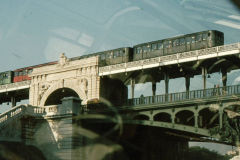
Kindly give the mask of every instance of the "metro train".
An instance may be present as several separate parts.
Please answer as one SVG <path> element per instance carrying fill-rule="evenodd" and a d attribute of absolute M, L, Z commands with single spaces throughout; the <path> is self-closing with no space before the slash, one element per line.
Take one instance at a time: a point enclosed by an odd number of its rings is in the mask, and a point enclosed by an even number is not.
<path fill-rule="evenodd" d="M 52 62 L 36 65 L 22 68 L 14 70 L 15 71 L 11 71 L 1 72 L 0 75 L 0 85 L 8 84 L 9 83 L 14 83 L 28 80 L 32 79 L 29 76 L 29 74 L 34 70 L 32 69 L 36 68 L 49 65 L 57 64 L 57 61 L 53 61 L 55 62 Z"/>
<path fill-rule="evenodd" d="M 68 59 L 71 61 L 82 59 L 94 56 L 99 56 L 99 65 L 100 67 L 133 61 L 168 55 L 178 53 L 195 50 L 213 47 L 225 44 L 224 43 L 224 33 L 216 30 L 208 30 L 206 31 L 198 32 L 170 38 L 139 44 L 132 47 L 126 47 L 100 52 L 95 53 L 87 55 L 80 56 Z M 29 67 L 18 69 L 13 71 L 9 71 L 0 73 L 0 85 L 28 80 L 31 78 L 27 75 L 35 68 L 48 65 L 56 64 L 58 62 L 52 62 Z"/>

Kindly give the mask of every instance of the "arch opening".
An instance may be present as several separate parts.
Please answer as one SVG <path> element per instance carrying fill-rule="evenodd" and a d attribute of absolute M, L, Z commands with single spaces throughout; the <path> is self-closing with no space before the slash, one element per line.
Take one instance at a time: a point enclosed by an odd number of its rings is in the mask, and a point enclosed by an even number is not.
<path fill-rule="evenodd" d="M 77 93 L 73 90 L 69 88 L 61 88 L 59 89 L 58 89 L 51 93 L 48 97 L 44 104 L 44 106 L 53 105 L 57 105 L 62 103 L 61 99 L 62 100 L 65 97 L 73 97 L 80 98 Z"/>
<path fill-rule="evenodd" d="M 167 113 L 166 113 L 162 112 L 164 113 L 159 113 L 154 116 L 154 121 L 168 122 L 172 123 L 171 122 L 171 115 Z"/>
<path fill-rule="evenodd" d="M 145 115 L 144 115 L 140 114 L 142 115 L 137 115 L 132 119 L 137 120 L 149 120 L 149 117 Z"/>
<path fill-rule="evenodd" d="M 175 123 L 180 124 L 191 126 L 194 126 L 194 113 L 190 111 L 186 110 L 185 110 L 178 112 L 175 116 Z"/>
<path fill-rule="evenodd" d="M 212 128 L 218 125 L 219 125 L 219 112 L 217 111 L 212 111 L 208 108 L 204 108 L 206 109 L 202 109 L 199 113 L 199 118 L 198 123 L 200 124 L 198 124 L 200 128 L 205 128 L 207 129 Z"/>

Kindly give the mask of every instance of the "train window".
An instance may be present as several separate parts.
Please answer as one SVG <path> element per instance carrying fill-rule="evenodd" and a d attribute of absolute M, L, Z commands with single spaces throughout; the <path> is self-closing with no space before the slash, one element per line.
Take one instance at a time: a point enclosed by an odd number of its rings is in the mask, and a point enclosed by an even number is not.
<path fill-rule="evenodd" d="M 186 43 L 189 44 L 191 43 L 191 37 L 186 37 Z"/>
<path fill-rule="evenodd" d="M 192 36 L 192 43 L 195 43 L 195 36 Z"/>
<path fill-rule="evenodd" d="M 173 41 L 173 46 L 178 46 L 179 44 L 179 39 L 177 39 Z"/>
<path fill-rule="evenodd" d="M 180 45 L 184 45 L 185 44 L 185 40 L 186 39 L 182 38 L 180 40 Z"/>
<path fill-rule="evenodd" d="M 158 49 L 162 49 L 163 47 L 163 46 L 162 42 L 159 42 L 158 45 Z"/>
<path fill-rule="evenodd" d="M 120 55 L 119 51 L 114 51 L 113 54 L 113 58 L 119 57 L 119 53 Z"/>
<path fill-rule="evenodd" d="M 155 43 L 153 44 L 152 45 L 151 49 L 152 51 L 157 50 L 157 44 Z"/>
<path fill-rule="evenodd" d="M 22 74 L 23 72 L 23 75 L 26 75 L 27 71 L 26 73 L 26 70 L 23 70 Z"/>
<path fill-rule="evenodd" d="M 112 52 L 108 52 L 107 54 L 106 52 L 106 58 L 107 58 L 111 59 L 112 57 Z"/>
<path fill-rule="evenodd" d="M 202 41 L 202 34 L 198 34 L 196 38 L 196 40 L 197 42 Z"/>
<path fill-rule="evenodd" d="M 18 72 L 14 72 L 14 76 L 18 76 Z"/>
<path fill-rule="evenodd" d="M 140 46 L 139 48 L 138 46 L 137 51 L 136 53 L 139 54 L 143 51 L 142 50 Z"/>
<path fill-rule="evenodd" d="M 147 53 L 148 52 L 152 51 L 151 50 L 151 45 L 150 44 L 146 46 Z"/>
<path fill-rule="evenodd" d="M 143 49 L 143 53 L 146 53 L 147 51 L 147 46 L 143 46 L 142 49 Z"/>
<path fill-rule="evenodd" d="M 172 47 L 172 41 L 169 41 L 169 43 L 168 48 Z"/>
<path fill-rule="evenodd" d="M 120 50 L 119 52 L 119 56 L 125 56 L 125 51 L 124 50 Z"/>
<path fill-rule="evenodd" d="M 21 71 L 17 73 L 19 74 L 17 75 L 22 76 L 22 72 Z"/>
<path fill-rule="evenodd" d="M 105 54 L 101 54 L 101 57 L 100 55 L 101 60 L 105 60 Z"/>
<path fill-rule="evenodd" d="M 164 41 L 163 46 L 164 44 L 164 48 L 168 48 L 169 44 L 169 41 Z"/>
<path fill-rule="evenodd" d="M 31 68 L 29 71 L 28 69 L 28 74 L 31 74 L 33 70 Z"/>
<path fill-rule="evenodd" d="M 203 33 L 202 38 L 203 40 L 207 40 L 207 33 Z"/>

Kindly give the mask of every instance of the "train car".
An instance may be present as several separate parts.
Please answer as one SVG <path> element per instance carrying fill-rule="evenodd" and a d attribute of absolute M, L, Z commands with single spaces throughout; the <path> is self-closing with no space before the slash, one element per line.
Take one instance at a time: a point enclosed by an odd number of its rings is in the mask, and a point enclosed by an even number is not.
<path fill-rule="evenodd" d="M 0 85 L 2 85 L 12 83 L 13 77 L 13 72 L 11 71 L 7 71 L 5 72 L 1 72 L 0 75 Z"/>
<path fill-rule="evenodd" d="M 57 64 L 57 61 L 53 61 L 55 62 L 51 62 L 37 65 L 23 68 L 18 69 L 13 71 L 14 74 L 13 79 L 14 84 L 15 82 L 19 82 L 28 80 L 32 80 L 31 79 L 29 76 L 29 74 L 31 74 L 34 68 L 38 68 L 44 66 L 50 65 Z"/>
<path fill-rule="evenodd" d="M 105 51 L 89 54 L 71 58 L 69 59 L 70 61 L 79 60 L 85 58 L 96 56 L 98 56 L 99 60 L 99 65 L 100 67 L 104 66 L 117 64 L 132 61 L 132 51 L 133 49 L 129 47 L 125 47 L 121 48 Z"/>
<path fill-rule="evenodd" d="M 133 47 L 134 51 L 133 52 L 133 61 L 149 58 L 167 55 L 177 53 L 195 50 L 201 49 L 218 46 L 224 44 L 224 33 L 216 30 L 208 30 L 206 31 L 205 31 L 189 34 L 184 35 L 166 39 L 140 44 Z"/>
<path fill-rule="evenodd" d="M 99 55 L 99 64 L 100 68 L 102 66 L 112 65 L 121 63 L 125 63 L 131 61 L 132 61 L 132 48 L 128 47 L 123 47 L 125 48 L 120 48 L 112 50 L 101 52 Z"/>

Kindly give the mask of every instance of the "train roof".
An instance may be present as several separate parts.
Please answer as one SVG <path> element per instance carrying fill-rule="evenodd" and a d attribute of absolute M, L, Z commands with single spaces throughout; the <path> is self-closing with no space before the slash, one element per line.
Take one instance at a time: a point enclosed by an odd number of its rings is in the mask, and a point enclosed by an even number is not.
<path fill-rule="evenodd" d="M 44 66 L 57 64 L 59 62 L 57 61 L 52 61 L 54 62 L 49 62 L 41 64 L 30 66 L 22 68 L 20 68 L 13 71 L 15 72 L 25 70 L 33 69 L 34 68 L 38 68 Z"/>
<path fill-rule="evenodd" d="M 139 44 L 133 46 L 133 48 L 140 46 L 154 43 L 162 41 L 175 39 L 189 36 L 202 33 L 210 32 L 210 31 L 214 32 L 218 32 L 223 34 L 223 32 L 216 30 L 207 30 L 203 31 L 197 32 L 187 34 L 183 34 L 181 35 L 168 38 L 157 40 L 143 43 Z"/>
<path fill-rule="evenodd" d="M 85 58 L 93 57 L 94 56 L 101 55 L 103 53 L 111 52 L 117 50 L 128 48 L 131 48 L 129 47 L 120 47 L 122 48 L 118 48 L 104 51 L 97 52 L 85 55 L 75 57 L 71 58 L 68 59 L 71 60 L 77 60 Z"/>

